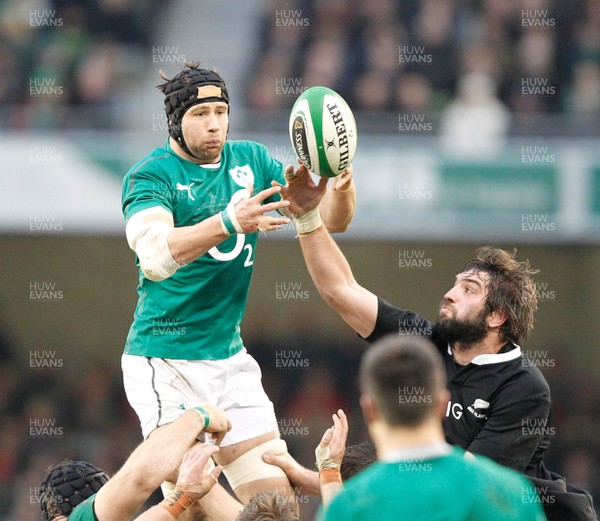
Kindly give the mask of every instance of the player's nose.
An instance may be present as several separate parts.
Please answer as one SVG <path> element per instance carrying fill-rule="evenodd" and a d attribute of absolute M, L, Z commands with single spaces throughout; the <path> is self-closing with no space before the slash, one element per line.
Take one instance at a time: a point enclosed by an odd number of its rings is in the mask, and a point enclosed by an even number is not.
<path fill-rule="evenodd" d="M 444 302 L 455 302 L 455 291 L 456 287 L 453 287 L 445 293 L 443 297 L 444 298 Z"/>
<path fill-rule="evenodd" d="M 220 130 L 221 130 L 221 128 L 219 120 L 216 114 L 210 114 L 208 118 L 207 125 L 208 123 L 208 130 L 212 132 L 216 132 Z"/>

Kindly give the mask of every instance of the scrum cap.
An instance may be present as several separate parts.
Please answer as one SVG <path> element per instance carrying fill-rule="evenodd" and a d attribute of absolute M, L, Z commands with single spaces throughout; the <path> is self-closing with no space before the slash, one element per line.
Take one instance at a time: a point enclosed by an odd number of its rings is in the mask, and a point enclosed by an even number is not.
<path fill-rule="evenodd" d="M 69 516 L 75 507 L 98 491 L 109 479 L 107 474 L 90 463 L 83 461 L 66 461 L 51 470 L 40 487 L 40 506 L 44 520 L 49 521 L 59 515 Z"/>
<path fill-rule="evenodd" d="M 161 76 L 167 81 L 157 87 L 166 94 L 164 101 L 169 133 L 187 153 L 193 155 L 185 142 L 182 132 L 182 117 L 190 107 L 202 103 L 220 101 L 229 105 L 229 95 L 223 78 L 214 70 L 199 68 L 197 63 L 186 64 L 181 72 L 171 79 L 166 78 L 161 72 Z"/>

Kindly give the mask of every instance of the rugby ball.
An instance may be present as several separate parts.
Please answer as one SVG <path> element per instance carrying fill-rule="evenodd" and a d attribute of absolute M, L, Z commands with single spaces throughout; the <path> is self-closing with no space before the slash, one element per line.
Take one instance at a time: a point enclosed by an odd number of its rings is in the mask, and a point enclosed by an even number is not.
<path fill-rule="evenodd" d="M 300 161 L 312 172 L 323 177 L 335 177 L 342 173 L 351 163 L 356 149 L 357 141 L 357 130 L 353 113 L 343 98 L 333 90 L 322 86 L 315 86 L 307 89 L 298 97 L 292 108 L 289 121 L 289 131 L 292 145 Z"/>

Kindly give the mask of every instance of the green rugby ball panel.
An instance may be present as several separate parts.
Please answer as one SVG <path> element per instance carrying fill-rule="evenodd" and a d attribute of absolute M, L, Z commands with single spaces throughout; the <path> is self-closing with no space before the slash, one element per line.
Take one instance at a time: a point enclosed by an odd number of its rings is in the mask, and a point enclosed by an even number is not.
<path fill-rule="evenodd" d="M 343 98 L 334 91 L 326 87 L 319 86 L 309 88 L 300 95 L 294 104 L 289 118 L 289 131 L 292 145 L 301 162 L 311 171 L 322 177 L 334 177 L 342 173 L 349 165 L 353 159 L 357 143 L 357 134 L 356 125 L 353 113 Z"/>

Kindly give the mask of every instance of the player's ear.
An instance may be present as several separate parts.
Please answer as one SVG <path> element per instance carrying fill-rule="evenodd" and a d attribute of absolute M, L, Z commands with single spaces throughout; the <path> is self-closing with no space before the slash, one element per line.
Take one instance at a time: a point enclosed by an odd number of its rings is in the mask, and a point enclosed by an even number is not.
<path fill-rule="evenodd" d="M 488 313 L 487 320 L 488 328 L 495 329 L 501 327 L 507 319 L 507 314 L 498 310 Z"/>
<path fill-rule="evenodd" d="M 435 405 L 436 417 L 443 419 L 445 416 L 447 407 L 451 397 L 449 391 L 445 388 L 438 393 L 437 403 Z"/>
<path fill-rule="evenodd" d="M 377 409 L 373 400 L 369 395 L 365 394 L 361 394 L 359 400 L 365 423 L 367 426 L 371 424 L 377 420 L 379 416 Z"/>

